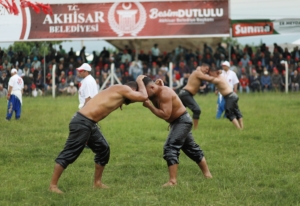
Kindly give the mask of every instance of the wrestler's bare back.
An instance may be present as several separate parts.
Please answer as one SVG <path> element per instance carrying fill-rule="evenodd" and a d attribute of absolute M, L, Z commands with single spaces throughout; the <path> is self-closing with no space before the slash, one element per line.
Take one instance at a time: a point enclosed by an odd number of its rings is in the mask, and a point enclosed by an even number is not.
<path fill-rule="evenodd" d="M 186 109 L 182 103 L 178 96 L 173 90 L 168 87 L 164 86 L 160 86 L 161 90 L 158 94 L 157 92 L 157 96 L 151 99 L 151 100 L 153 104 L 156 108 L 161 109 L 160 106 L 161 102 L 163 102 L 170 101 L 170 97 L 171 95 L 171 100 L 173 102 L 167 102 L 168 105 L 172 107 L 171 115 L 170 115 L 169 119 L 165 120 L 166 121 L 170 123 L 172 122 L 182 115 L 186 110 Z"/>
<path fill-rule="evenodd" d="M 79 110 L 80 113 L 90 119 L 96 122 L 97 122 L 103 119 L 107 116 L 112 112 L 120 107 L 124 102 L 125 98 L 122 94 L 125 89 L 131 89 L 130 87 L 122 85 L 113 85 L 97 94 L 96 96 L 89 101 L 87 103 L 83 108 Z"/>

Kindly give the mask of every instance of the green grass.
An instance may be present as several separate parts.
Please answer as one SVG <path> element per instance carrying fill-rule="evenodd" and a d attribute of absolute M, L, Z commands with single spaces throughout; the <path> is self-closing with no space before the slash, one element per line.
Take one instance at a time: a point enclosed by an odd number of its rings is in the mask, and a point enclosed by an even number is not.
<path fill-rule="evenodd" d="M 92 190 L 92 183 L 94 170 L 93 153 L 89 150 L 85 150 L 77 160 L 63 174 L 59 183 L 60 189 L 64 191 L 65 195 L 59 195 L 48 192 L 48 188 L 54 165 L 54 160 L 63 147 L 68 134 L 68 124 L 72 116 L 77 111 L 78 101 L 76 97 L 60 97 L 54 100 L 50 97 L 40 98 L 24 98 L 23 114 L 20 121 L 13 120 L 9 122 L 5 122 L 6 104 L 6 99 L 0 99 L 0 130 L 0 205 L 114 205 L 253 205 L 300 205 L 300 129 L 299 125 L 300 111 L 300 94 L 260 94 L 240 95 L 239 105 L 244 116 L 245 130 L 237 131 L 229 121 L 224 119 L 220 120 L 215 120 L 216 98 L 213 94 L 196 97 L 202 111 L 199 129 L 193 133 L 196 141 L 204 150 L 208 165 L 214 178 L 210 180 L 204 179 L 197 165 L 181 153 L 178 175 L 178 185 L 173 188 L 164 188 L 160 186 L 168 180 L 167 166 L 162 157 L 162 148 L 168 133 L 167 128 L 168 124 L 157 118 L 140 104 L 134 104 L 114 112 L 100 123 L 103 132 L 111 147 L 111 159 L 104 172 L 103 182 L 111 188 L 107 190 Z"/>

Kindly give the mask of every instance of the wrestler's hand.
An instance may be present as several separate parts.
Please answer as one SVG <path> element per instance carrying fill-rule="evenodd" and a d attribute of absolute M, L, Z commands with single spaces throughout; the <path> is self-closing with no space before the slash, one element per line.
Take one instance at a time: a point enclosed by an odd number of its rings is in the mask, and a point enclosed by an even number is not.
<path fill-rule="evenodd" d="M 147 77 L 144 75 L 139 75 L 136 80 L 137 81 L 142 81 L 144 77 Z"/>
<path fill-rule="evenodd" d="M 151 102 L 148 98 L 144 103 L 143 101 L 143 106 L 149 108 L 151 106 Z"/>
<path fill-rule="evenodd" d="M 160 86 L 164 86 L 164 83 L 162 79 L 157 79 L 155 82 L 155 84 Z"/>
<path fill-rule="evenodd" d="M 9 94 L 6 96 L 7 100 L 10 100 L 10 94 Z"/>

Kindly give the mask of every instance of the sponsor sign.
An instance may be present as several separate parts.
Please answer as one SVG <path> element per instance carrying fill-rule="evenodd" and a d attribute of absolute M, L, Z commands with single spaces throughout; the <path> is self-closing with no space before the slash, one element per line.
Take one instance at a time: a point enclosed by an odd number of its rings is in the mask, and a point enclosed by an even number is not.
<path fill-rule="evenodd" d="M 165 38 L 180 37 L 223 36 L 229 36 L 228 5 L 228 1 L 216 1 L 193 1 L 159 2 L 126 2 L 87 4 L 69 4 L 51 5 L 53 15 L 40 13 L 38 14 L 28 8 L 20 9 L 21 13 L 17 16 L 8 14 L 0 5 L 0 30 L 5 32 L 0 32 L 0 41 L 36 40 L 59 39 L 111 39 L 134 38 Z"/>
<path fill-rule="evenodd" d="M 233 37 L 255 36 L 262 35 L 284 34 L 300 33 L 300 19 L 279 19 L 277 20 L 233 20 L 231 21 L 232 29 L 232 33 Z"/>

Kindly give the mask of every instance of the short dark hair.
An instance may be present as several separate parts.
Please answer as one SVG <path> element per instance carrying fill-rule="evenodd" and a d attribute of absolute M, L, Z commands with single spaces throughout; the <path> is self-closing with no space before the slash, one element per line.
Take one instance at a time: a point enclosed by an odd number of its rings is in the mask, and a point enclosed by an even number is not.
<path fill-rule="evenodd" d="M 201 66 L 205 67 L 209 67 L 210 69 L 210 65 L 206 63 L 202 63 Z"/>
<path fill-rule="evenodd" d="M 154 81 L 150 78 L 146 76 L 146 77 L 143 78 L 143 82 L 146 87 L 149 83 L 153 82 Z"/>
<path fill-rule="evenodd" d="M 126 85 L 135 90 L 136 91 L 138 91 L 138 85 L 136 81 L 130 81 L 125 84 Z"/>
<path fill-rule="evenodd" d="M 216 72 L 220 70 L 220 69 L 216 67 L 212 67 L 208 70 L 211 72 Z"/>

